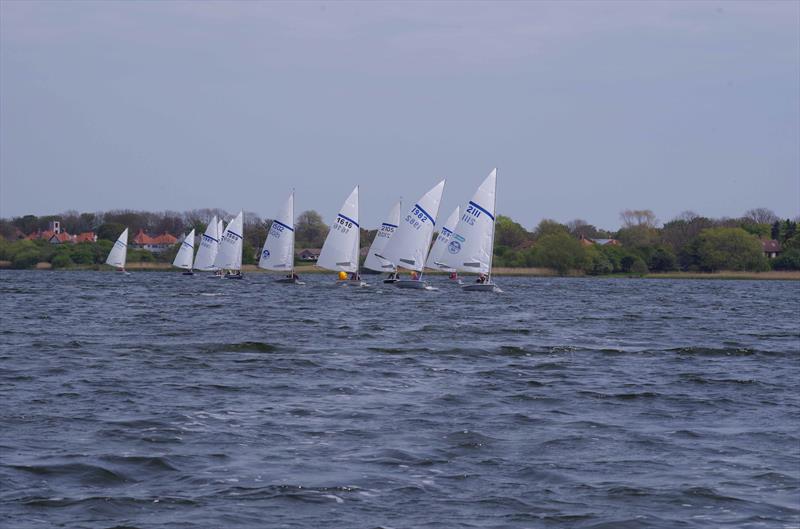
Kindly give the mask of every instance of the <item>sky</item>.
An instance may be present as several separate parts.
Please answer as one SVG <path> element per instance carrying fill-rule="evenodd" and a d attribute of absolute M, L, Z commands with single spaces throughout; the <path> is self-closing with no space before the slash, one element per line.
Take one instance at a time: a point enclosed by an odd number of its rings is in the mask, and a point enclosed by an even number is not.
<path fill-rule="evenodd" d="M 445 2 L 41 2 L 0 0 L 0 217 L 118 209 L 183 211 L 198 208 L 244 209 L 271 218 L 294 187 L 297 212 L 314 208 L 329 222 L 354 185 L 360 185 L 361 226 L 376 227 L 399 196 L 411 203 L 443 178 L 447 178 L 440 217 L 467 200 L 492 168 L 498 167 L 497 210 L 530 228 L 546 217 L 563 222 L 578 218 L 608 229 L 618 228 L 623 209 L 652 209 L 663 223 L 688 210 L 712 217 L 735 217 L 754 207 L 769 207 L 783 218 L 800 215 L 800 2 Z"/>

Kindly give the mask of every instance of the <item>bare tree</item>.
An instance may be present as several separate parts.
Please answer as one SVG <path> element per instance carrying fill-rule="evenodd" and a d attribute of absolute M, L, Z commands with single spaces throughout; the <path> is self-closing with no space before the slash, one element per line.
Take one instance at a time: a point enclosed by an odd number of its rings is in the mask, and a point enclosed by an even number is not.
<path fill-rule="evenodd" d="M 652 210 L 625 210 L 620 213 L 620 218 L 624 228 L 628 228 L 640 226 L 650 228 L 654 228 L 658 225 L 658 220 Z"/>
<path fill-rule="evenodd" d="M 746 212 L 742 218 L 755 224 L 771 224 L 778 220 L 779 220 L 776 214 L 770 209 L 762 207 L 751 209 Z"/>

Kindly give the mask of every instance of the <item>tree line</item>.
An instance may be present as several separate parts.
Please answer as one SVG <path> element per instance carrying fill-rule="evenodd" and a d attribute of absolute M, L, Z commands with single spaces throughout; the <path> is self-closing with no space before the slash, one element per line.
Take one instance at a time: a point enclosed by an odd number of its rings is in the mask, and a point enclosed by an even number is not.
<path fill-rule="evenodd" d="M 745 271 L 800 270 L 800 236 L 797 229 L 797 219 L 780 219 L 768 208 L 748 210 L 742 217 L 713 219 L 688 211 L 662 225 L 651 210 L 626 210 L 620 213 L 621 228 L 615 231 L 599 228 L 579 218 L 563 224 L 551 219 L 543 220 L 531 231 L 507 216 L 498 215 L 495 230 L 494 266 L 503 267 L 546 267 L 563 274 L 577 272 L 593 275 L 622 274 L 641 274 L 649 272 L 740 270 Z M 218 209 L 198 209 L 181 213 L 169 211 L 159 213 L 125 210 L 91 213 L 67 212 L 59 215 L 41 216 L 27 215 L 10 219 L 0 219 L 0 261 L 9 261 L 14 268 L 29 268 L 40 262 L 49 262 L 56 268 L 103 263 L 112 243 L 125 227 L 129 227 L 131 240 L 140 229 L 152 236 L 166 232 L 179 236 L 194 228 L 198 234 L 203 233 L 213 215 L 229 220 L 233 216 Z M 329 228 L 317 211 L 305 211 L 298 216 L 295 223 L 296 249 L 321 247 Z M 243 263 L 255 264 L 271 222 L 251 212 L 245 212 Z M 91 231 L 97 235 L 99 242 L 54 245 L 41 240 L 26 240 L 19 237 L 47 229 L 49 221 L 60 220 L 62 230 L 74 234 Z M 161 253 L 129 249 L 129 262 L 153 261 L 172 262 L 178 246 Z M 774 239 L 782 246 L 782 254 L 774 259 L 767 259 L 761 245 L 764 239 Z M 377 231 L 361 229 L 361 247 L 368 247 Z"/>

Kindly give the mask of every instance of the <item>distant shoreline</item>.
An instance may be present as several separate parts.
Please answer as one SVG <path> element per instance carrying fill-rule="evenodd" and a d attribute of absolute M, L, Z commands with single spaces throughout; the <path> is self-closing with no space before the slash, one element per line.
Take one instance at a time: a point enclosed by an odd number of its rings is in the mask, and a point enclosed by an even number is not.
<path fill-rule="evenodd" d="M 592 279 L 596 278 L 615 279 L 641 278 L 650 279 L 719 280 L 800 280 L 800 271 L 777 271 L 755 272 L 725 271 L 711 272 L 677 272 L 650 273 L 642 275 L 628 274 L 621 274 L 592 276 L 577 272 L 570 274 L 564 277 Z M 499 267 L 493 269 L 493 275 L 499 276 L 540 277 L 559 277 L 555 270 L 544 268 L 507 268 Z M 126 269 L 130 271 L 158 272 L 173 271 L 177 273 L 179 269 L 173 267 L 168 263 L 139 262 L 129 263 Z M 103 265 L 87 265 L 53 270 L 50 263 L 42 262 L 36 266 L 35 270 L 56 271 L 114 271 L 110 267 Z M 333 272 L 319 268 L 313 265 L 298 265 L 294 271 L 300 275 L 307 274 L 333 274 Z M 259 268 L 255 265 L 243 265 L 243 273 L 255 273 L 280 274 L 280 272 L 267 271 Z M 10 270 L 11 263 L 7 261 L 0 261 L 0 270 Z M 441 272 L 426 271 L 424 275 L 446 275 Z M 362 274 L 367 277 L 376 277 L 382 274 Z"/>

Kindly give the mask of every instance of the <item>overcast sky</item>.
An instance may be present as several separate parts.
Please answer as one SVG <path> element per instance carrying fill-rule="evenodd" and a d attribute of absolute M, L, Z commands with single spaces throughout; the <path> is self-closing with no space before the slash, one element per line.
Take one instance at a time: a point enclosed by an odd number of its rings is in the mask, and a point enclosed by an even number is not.
<path fill-rule="evenodd" d="M 738 216 L 751 207 L 767 206 L 785 218 L 800 214 L 800 4 L 796 2 L 424 2 L 297 2 L 27 2 L 0 0 L 0 216 L 117 209 L 182 210 L 206 207 L 250 210 L 271 218 L 294 186 L 297 212 L 316 208 L 329 222 L 355 183 L 361 185 L 361 224 L 375 227 L 397 197 L 414 200 L 443 177 L 448 178 L 440 217 L 465 200 L 494 166 L 498 167 L 498 210 L 530 228 L 546 217 L 564 222 L 578 217 L 605 228 L 619 227 L 619 210 L 651 208 L 663 222 L 688 209 L 710 216 Z"/>

